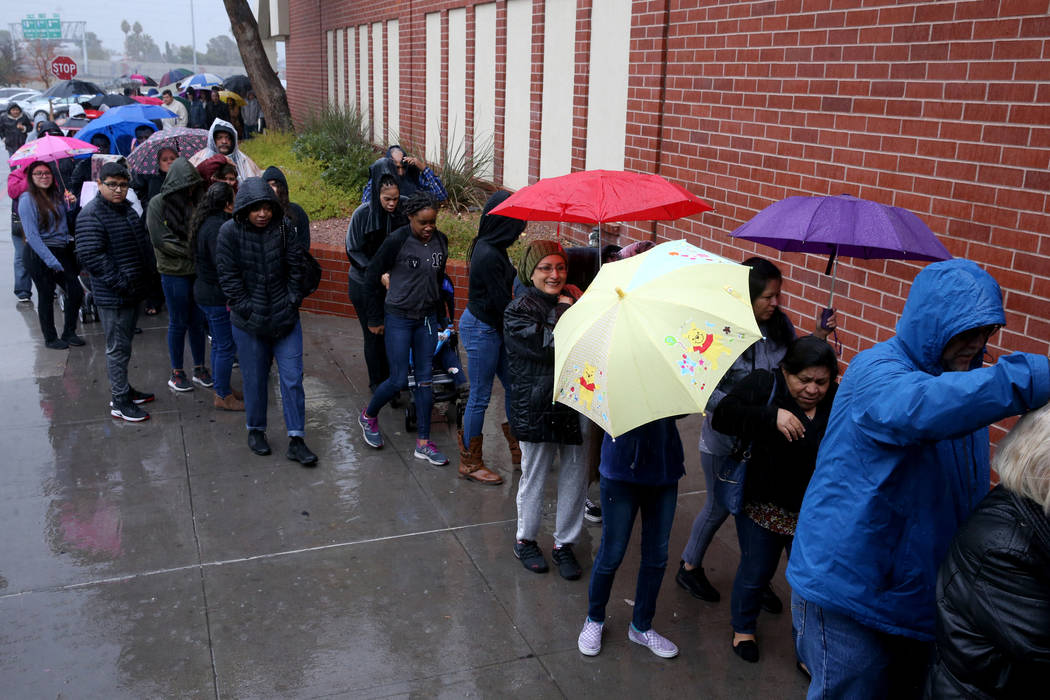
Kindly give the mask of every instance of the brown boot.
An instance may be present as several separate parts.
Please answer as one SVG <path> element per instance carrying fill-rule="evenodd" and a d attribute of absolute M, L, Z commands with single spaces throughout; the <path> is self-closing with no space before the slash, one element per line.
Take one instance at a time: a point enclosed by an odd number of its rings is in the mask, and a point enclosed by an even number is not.
<path fill-rule="evenodd" d="M 244 402 L 236 397 L 235 394 L 231 393 L 224 398 L 220 398 L 216 393 L 213 404 L 215 408 L 230 411 L 244 411 L 245 409 Z"/>
<path fill-rule="evenodd" d="M 233 396 L 238 400 L 243 401 L 244 396 L 242 392 L 236 389 L 231 387 L 231 391 Z"/>
<path fill-rule="evenodd" d="M 471 439 L 469 450 L 463 448 L 463 434 L 461 429 L 458 433 L 460 451 L 460 458 L 459 473 L 461 478 L 472 480 L 485 485 L 498 485 L 503 483 L 502 477 L 486 468 L 482 460 L 482 452 L 483 436 L 476 436 Z"/>
<path fill-rule="evenodd" d="M 508 422 L 503 422 L 502 427 L 510 451 L 512 464 L 520 471 L 521 455 L 520 447 L 518 441 L 512 433 Z"/>

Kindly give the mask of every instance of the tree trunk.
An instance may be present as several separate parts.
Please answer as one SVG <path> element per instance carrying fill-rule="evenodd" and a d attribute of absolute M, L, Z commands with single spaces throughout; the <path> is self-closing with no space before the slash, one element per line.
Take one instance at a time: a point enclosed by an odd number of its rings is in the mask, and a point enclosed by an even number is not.
<path fill-rule="evenodd" d="M 268 127 L 281 131 L 291 131 L 293 127 L 286 94 L 265 53 L 259 32 L 257 21 L 246 0 L 223 0 L 245 69 L 258 99 Z"/>

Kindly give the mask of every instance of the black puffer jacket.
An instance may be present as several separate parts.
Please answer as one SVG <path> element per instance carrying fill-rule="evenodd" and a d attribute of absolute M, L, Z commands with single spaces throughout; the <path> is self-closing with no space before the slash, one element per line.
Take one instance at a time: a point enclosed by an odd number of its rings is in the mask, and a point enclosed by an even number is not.
<path fill-rule="evenodd" d="M 288 334 L 298 322 L 304 264 L 302 248 L 294 235 L 289 235 L 282 225 L 283 214 L 278 200 L 271 187 L 262 178 L 248 178 L 242 182 L 235 198 L 233 219 L 224 223 L 219 232 L 216 259 L 220 284 L 230 306 L 232 323 L 246 332 L 270 339 L 278 339 Z M 269 225 L 263 229 L 256 228 L 247 219 L 250 209 L 259 202 L 267 202 L 273 207 L 273 216 Z"/>
<path fill-rule="evenodd" d="M 196 272 L 193 288 L 194 298 L 198 304 L 209 306 L 222 306 L 226 304 L 226 297 L 220 286 L 219 277 L 215 261 L 219 229 L 231 218 L 226 213 L 216 213 L 205 218 L 195 235 L 194 242 L 194 249 Z"/>
<path fill-rule="evenodd" d="M 984 498 L 964 526 L 957 533 L 940 568 L 937 585 L 937 659 L 927 680 L 927 698 L 1024 698 L 1045 697 L 1050 671 L 1050 519 L 1036 503 L 999 486 Z"/>
<path fill-rule="evenodd" d="M 76 225 L 75 249 L 79 264 L 91 274 L 94 300 L 98 307 L 113 308 L 134 305 L 146 297 L 155 268 L 153 249 L 141 218 L 127 202 L 118 205 L 105 200 L 100 194 L 83 207 L 77 218 Z"/>
<path fill-rule="evenodd" d="M 553 402 L 555 352 L 553 330 L 562 313 L 569 308 L 568 304 L 559 304 L 556 297 L 544 293 L 533 287 L 528 287 L 526 292 L 512 301 L 504 313 L 504 338 L 511 381 L 510 426 L 513 433 L 518 439 L 530 442 L 548 442 L 566 444 L 581 444 L 579 414 L 568 406 Z"/>

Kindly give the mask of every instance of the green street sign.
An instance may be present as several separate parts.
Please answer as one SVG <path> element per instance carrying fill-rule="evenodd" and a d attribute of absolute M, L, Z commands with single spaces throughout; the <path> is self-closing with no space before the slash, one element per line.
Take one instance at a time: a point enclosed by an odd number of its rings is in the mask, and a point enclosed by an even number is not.
<path fill-rule="evenodd" d="M 62 39 L 62 34 L 61 19 L 57 13 L 48 18 L 45 13 L 40 13 L 35 15 L 31 14 L 27 15 L 21 22 L 23 37 L 28 40 L 39 39 Z"/>

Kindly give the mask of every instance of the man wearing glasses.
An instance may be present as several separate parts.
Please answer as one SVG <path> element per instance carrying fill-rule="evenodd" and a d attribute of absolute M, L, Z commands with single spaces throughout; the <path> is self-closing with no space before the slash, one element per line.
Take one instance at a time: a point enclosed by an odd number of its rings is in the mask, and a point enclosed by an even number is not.
<path fill-rule="evenodd" d="M 141 219 L 127 201 L 130 176 L 127 169 L 120 163 L 106 163 L 100 170 L 98 179 L 99 195 L 84 206 L 77 219 L 76 253 L 81 266 L 91 274 L 94 298 L 106 339 L 107 372 L 111 386 L 110 412 L 113 417 L 132 422 L 146 421 L 150 416 L 140 405 L 154 400 L 154 394 L 137 391 L 129 384 L 127 373 L 139 304 L 149 292 L 151 276 L 156 270 L 152 247 Z"/>

